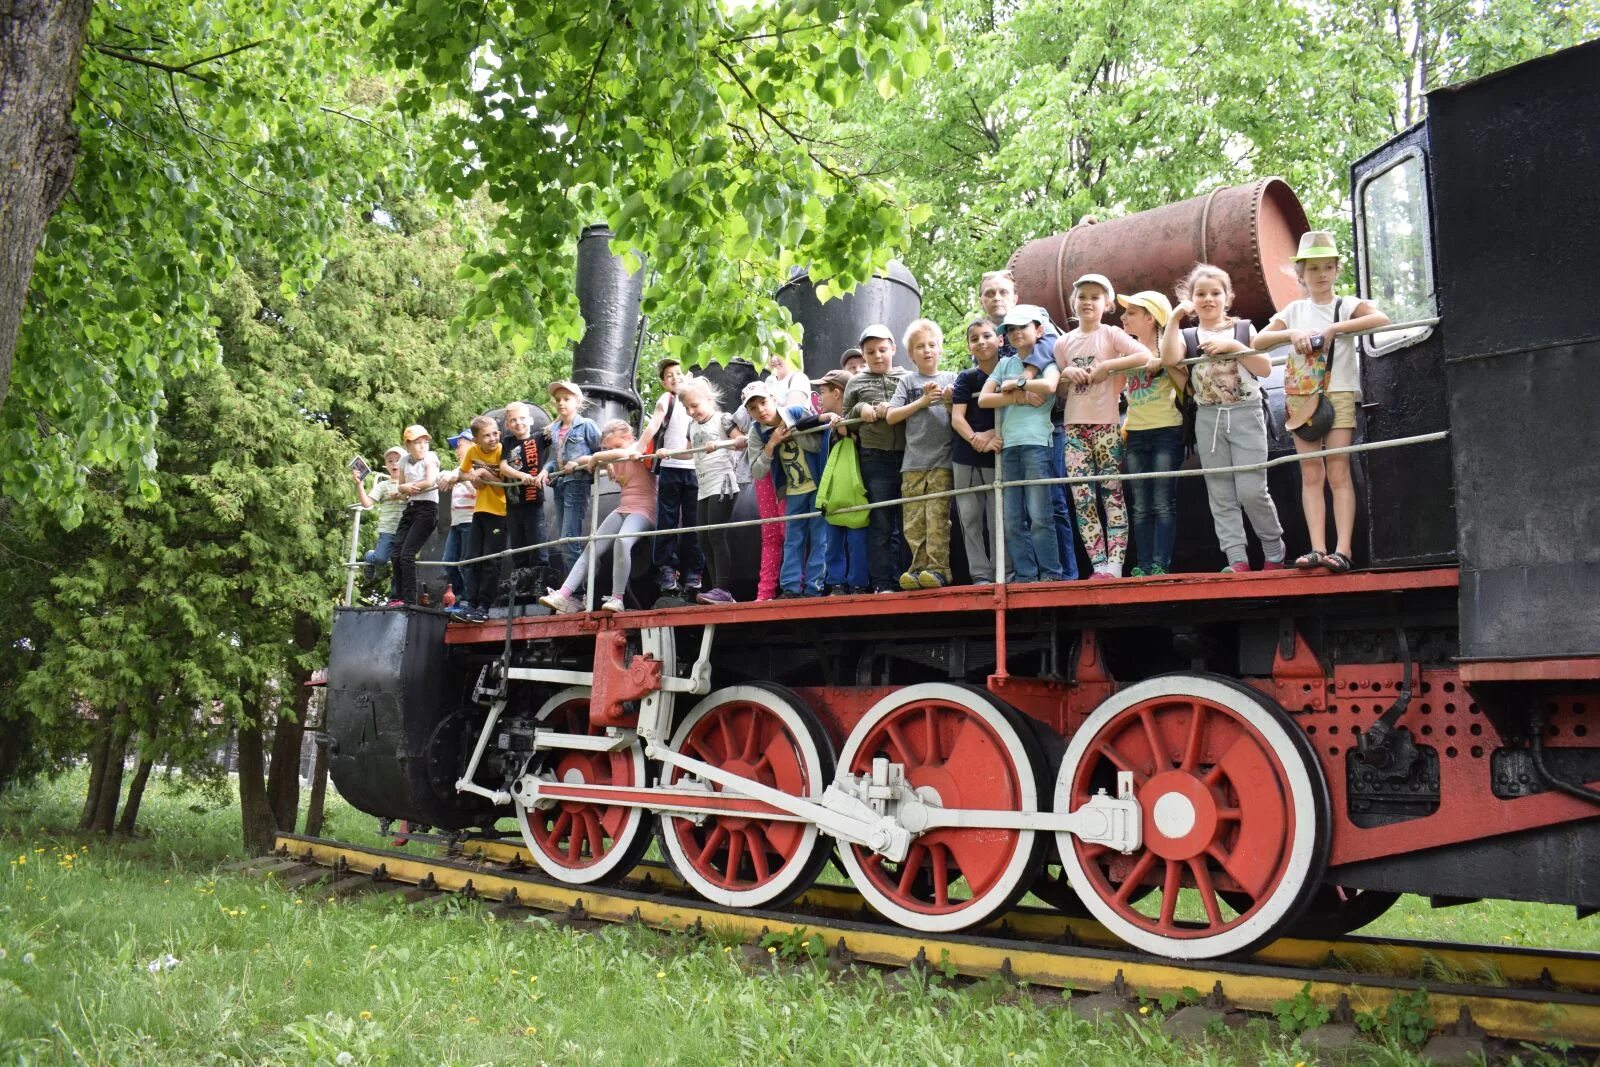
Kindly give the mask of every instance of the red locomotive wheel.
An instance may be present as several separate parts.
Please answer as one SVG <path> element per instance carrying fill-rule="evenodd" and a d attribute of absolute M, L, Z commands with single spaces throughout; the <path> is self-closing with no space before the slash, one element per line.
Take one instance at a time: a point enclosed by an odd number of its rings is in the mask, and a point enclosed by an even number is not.
<path fill-rule="evenodd" d="M 853 775 L 870 775 L 876 756 L 904 766 L 907 781 L 925 803 L 946 809 L 1037 810 L 1039 753 L 1020 714 L 982 690 L 948 683 L 925 683 L 904 688 L 880 701 L 853 730 L 841 754 L 841 764 Z M 1014 903 L 1033 881 L 1039 855 L 1035 831 L 942 827 L 918 835 L 904 860 L 897 863 L 858 845 L 841 849 L 841 858 L 855 885 L 876 909 L 899 924 L 932 933 L 956 930 L 982 923 Z"/>
<path fill-rule="evenodd" d="M 817 719 L 795 694 L 774 685 L 737 685 L 712 692 L 690 711 L 673 735 L 672 750 L 792 795 L 818 799 L 833 777 L 833 752 Z M 831 842 L 813 823 L 712 814 L 697 822 L 689 817 L 662 814 L 659 830 L 664 850 L 674 870 L 703 897 L 730 906 L 780 906 L 813 885 L 831 850 Z M 685 776 L 671 765 L 663 767 L 662 784 L 673 785 Z M 719 793 L 724 787 L 711 783 L 708 788 Z"/>
<path fill-rule="evenodd" d="M 533 859 L 544 872 L 561 881 L 573 884 L 594 884 L 623 877 L 637 865 L 649 843 L 643 811 L 639 808 L 562 800 L 547 808 L 529 808 L 517 802 L 517 817 Z M 642 746 L 638 741 L 616 752 L 553 750 L 538 754 L 527 769 L 529 774 L 549 774 L 560 782 L 629 786 L 645 784 L 645 759 Z M 605 728 L 589 722 L 590 690 L 581 686 L 562 690 L 546 701 L 534 718 L 541 727 L 565 733 L 601 735 Z"/>
<path fill-rule="evenodd" d="M 1057 808 L 1078 808 L 1100 789 L 1115 792 L 1116 771 L 1131 771 L 1142 812 L 1142 847 L 1128 856 L 1064 833 L 1057 836 L 1065 871 L 1091 913 L 1122 939 L 1145 950 L 1176 958 L 1206 958 L 1244 951 L 1280 934 L 1291 923 L 1319 882 L 1328 848 L 1327 789 L 1301 729 L 1263 695 L 1228 680 L 1204 675 L 1167 675 L 1134 684 L 1102 704 L 1071 739 L 1056 788 Z"/>

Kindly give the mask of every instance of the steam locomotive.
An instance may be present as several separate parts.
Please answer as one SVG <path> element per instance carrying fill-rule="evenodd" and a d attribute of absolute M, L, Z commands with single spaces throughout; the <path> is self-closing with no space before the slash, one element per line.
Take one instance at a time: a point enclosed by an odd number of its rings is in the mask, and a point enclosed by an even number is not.
<path fill-rule="evenodd" d="M 545 874 L 568 884 L 601 884 L 630 872 L 654 840 L 689 888 L 722 906 L 779 908 L 807 888 L 834 857 L 869 904 L 895 923 L 933 933 L 991 922 L 1026 893 L 1089 912 L 1129 945 L 1172 958 L 1237 954 L 1290 931 L 1335 934 L 1363 925 L 1406 891 L 1443 903 L 1485 897 L 1571 903 L 1582 917 L 1600 905 L 1600 643 L 1600 441 L 1593 428 L 1600 337 L 1587 290 L 1600 254 L 1600 44 L 1588 44 L 1430 95 L 1429 117 L 1352 166 L 1358 285 L 1398 320 L 1438 321 L 1364 342 L 1362 440 L 1380 444 L 1447 430 L 1445 439 L 1363 454 L 1362 568 L 1347 575 L 1193 573 L 1119 581 L 949 588 L 900 594 L 550 616 L 516 604 L 474 627 L 427 608 L 338 611 L 329 674 L 330 769 L 340 793 L 362 811 L 453 831 L 496 835 L 510 818 Z M 1222 255 L 1212 228 L 1230 212 L 1255 242 L 1262 291 L 1247 315 L 1270 314 L 1274 270 L 1305 224 L 1269 182 L 1222 203 L 1214 197 L 1135 217 L 1146 250 L 1167 240 L 1189 259 Z M 573 374 L 616 415 L 637 414 L 630 362 L 638 292 L 591 231 L 580 248 L 588 331 Z M 1169 288 L 1186 263 L 1081 261 L 1128 242 L 1077 232 L 1023 248 L 1014 261 L 1023 300 L 1061 308 L 1061 278 L 1108 269 L 1123 288 Z M 780 295 L 806 324 L 807 368 L 819 375 L 863 322 L 915 317 L 915 281 L 899 272 L 823 306 L 799 278 Z M 1298 499 L 1292 463 L 1272 487 L 1282 505 Z"/>

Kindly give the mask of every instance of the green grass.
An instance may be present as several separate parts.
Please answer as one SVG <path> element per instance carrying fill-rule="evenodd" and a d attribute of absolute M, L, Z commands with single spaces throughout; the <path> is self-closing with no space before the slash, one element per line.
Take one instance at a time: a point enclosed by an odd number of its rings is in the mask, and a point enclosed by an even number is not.
<path fill-rule="evenodd" d="M 258 876 L 217 872 L 216 864 L 238 853 L 238 820 L 229 799 L 152 782 L 141 837 L 95 841 L 57 829 L 73 823 L 83 779 L 71 778 L 0 797 L 0 1063 L 195 1063 L 872 1063 L 1297 1064 L 1308 1057 L 1261 1022 L 1198 1049 L 1169 1041 L 1151 1019 L 1097 1027 L 1027 998 L 1011 1004 L 996 985 L 902 989 L 876 972 L 841 980 L 809 965 L 750 974 L 737 948 L 625 927 L 580 934 L 539 921 L 495 920 L 484 907 L 447 900 L 421 911 L 376 898 L 325 906 Z M 331 804 L 328 833 L 353 841 L 376 840 L 372 820 Z M 1412 1063 L 1409 1055 L 1384 1048 L 1361 1062 Z M 148 965 L 169 955 L 182 962 L 153 974 Z"/>

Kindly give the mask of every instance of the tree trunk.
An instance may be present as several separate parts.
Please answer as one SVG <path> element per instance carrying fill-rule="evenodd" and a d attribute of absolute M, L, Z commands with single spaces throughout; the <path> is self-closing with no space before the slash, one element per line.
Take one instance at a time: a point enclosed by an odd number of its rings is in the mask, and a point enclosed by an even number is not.
<path fill-rule="evenodd" d="M 262 855 L 271 851 L 276 833 L 276 826 L 265 786 L 264 745 L 259 716 L 260 708 L 256 701 L 248 701 L 245 709 L 251 717 L 248 724 L 241 726 L 237 733 L 237 757 L 244 846 L 248 855 Z"/>
<path fill-rule="evenodd" d="M 15 348 L 37 247 L 47 224 L 70 187 L 78 150 L 78 137 L 71 117 L 91 0 L 10 0 L 0 7 L 0 175 L 0 308 L 0 406 L 9 392 Z"/>
<path fill-rule="evenodd" d="M 117 833 L 132 834 L 135 828 L 143 794 L 155 761 L 156 750 L 155 745 L 159 730 L 159 718 L 156 707 L 152 704 L 142 743 L 138 748 L 139 756 L 134 777 L 129 787 L 128 795 L 117 823 Z"/>
<path fill-rule="evenodd" d="M 278 828 L 292 832 L 298 822 L 299 769 L 304 727 L 304 695 L 310 691 L 298 682 L 291 680 L 294 690 L 293 708 L 289 715 L 280 717 L 275 725 L 266 790 L 274 820 Z"/>
<path fill-rule="evenodd" d="M 127 745 L 132 726 L 126 703 L 122 701 L 115 708 L 106 760 L 106 766 L 90 831 L 109 834 L 114 830 L 120 799 Z"/>
<path fill-rule="evenodd" d="M 87 831 L 92 825 L 99 806 L 99 798 L 107 769 L 112 723 L 102 713 L 97 724 L 89 753 L 90 767 L 88 788 L 78 828 Z"/>
<path fill-rule="evenodd" d="M 306 820 L 305 833 L 310 836 L 321 836 L 328 776 L 328 749 L 326 744 L 319 743 L 315 747 L 311 789 Z M 325 690 L 312 692 L 315 703 L 315 725 L 318 730 L 326 731 L 326 699 Z M 321 698 L 316 697 L 318 692 L 322 693 Z"/>

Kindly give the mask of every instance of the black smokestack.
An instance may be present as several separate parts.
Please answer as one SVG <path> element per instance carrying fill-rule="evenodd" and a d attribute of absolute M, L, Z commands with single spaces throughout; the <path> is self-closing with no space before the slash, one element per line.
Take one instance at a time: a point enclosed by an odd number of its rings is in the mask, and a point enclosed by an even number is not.
<path fill-rule="evenodd" d="M 604 224 L 585 227 L 578 242 L 576 290 L 586 331 L 574 350 L 572 380 L 583 390 L 590 403 L 584 414 L 603 426 L 607 420 L 622 418 L 638 427 L 642 401 L 635 387 L 644 266 L 630 276 L 621 259 L 610 251 L 611 232 Z"/>

